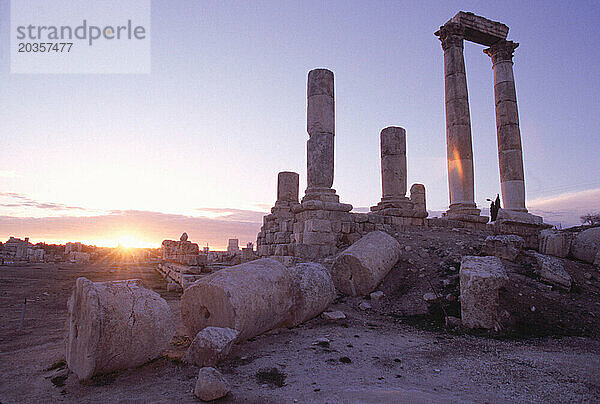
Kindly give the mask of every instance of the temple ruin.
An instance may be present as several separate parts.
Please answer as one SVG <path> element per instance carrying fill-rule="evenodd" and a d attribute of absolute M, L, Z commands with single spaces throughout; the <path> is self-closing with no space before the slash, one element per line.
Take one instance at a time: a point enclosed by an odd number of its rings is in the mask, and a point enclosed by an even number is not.
<path fill-rule="evenodd" d="M 470 13 L 460 12 L 434 33 L 440 39 L 444 53 L 446 128 L 449 193 L 450 206 L 441 218 L 428 218 L 424 184 L 413 184 L 407 197 L 406 131 L 402 127 L 390 126 L 380 132 L 382 199 L 366 213 L 355 213 L 351 204 L 342 203 L 333 186 L 334 172 L 335 107 L 333 71 L 317 68 L 308 72 L 307 93 L 307 186 L 304 197 L 299 201 L 299 174 L 291 172 L 279 172 L 277 200 L 269 215 L 264 217 L 262 228 L 257 237 L 257 252 L 260 257 L 274 257 L 289 265 L 302 259 L 316 259 L 334 255 L 370 231 L 379 230 L 390 233 L 402 231 L 411 226 L 472 228 L 494 234 L 517 234 L 523 237 L 529 246 L 537 246 L 539 231 L 547 227 L 541 217 L 528 213 L 525 204 L 525 189 L 523 163 L 512 57 L 518 44 L 507 40 L 508 29 L 506 25 Z M 484 52 L 491 57 L 493 66 L 500 177 L 503 204 L 494 223 L 487 223 L 490 218 L 481 215 L 474 198 L 473 154 L 470 117 L 463 49 L 464 40 L 488 46 Z"/>

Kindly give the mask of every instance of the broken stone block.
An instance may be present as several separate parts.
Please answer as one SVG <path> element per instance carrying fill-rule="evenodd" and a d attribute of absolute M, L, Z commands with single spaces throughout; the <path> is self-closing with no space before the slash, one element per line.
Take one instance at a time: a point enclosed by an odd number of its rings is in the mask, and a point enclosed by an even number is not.
<path fill-rule="evenodd" d="M 521 251 L 525 243 L 524 239 L 522 237 L 515 235 L 497 235 L 493 236 L 488 236 L 485 241 L 485 244 L 482 249 L 482 254 L 491 255 L 511 261 L 514 261 Z"/>
<path fill-rule="evenodd" d="M 290 317 L 289 326 L 296 326 L 319 315 L 332 303 L 336 296 L 336 292 L 333 281 L 330 274 L 323 265 L 316 263 L 300 263 L 289 269 L 292 275 L 293 288 L 294 292 L 293 301 L 293 305 L 290 311 Z"/>
<path fill-rule="evenodd" d="M 331 321 L 339 320 L 347 318 L 346 317 L 346 315 L 341 311 L 335 311 L 331 312 L 324 312 L 322 315 L 323 319 Z"/>
<path fill-rule="evenodd" d="M 573 240 L 571 247 L 571 254 L 576 258 L 582 261 L 590 263 L 594 263 L 596 256 L 600 250 L 600 227 L 596 227 L 585 230 L 577 235 Z"/>
<path fill-rule="evenodd" d="M 69 368 L 75 373 L 79 380 L 87 380 L 97 374 L 107 373 L 117 370 L 139 366 L 159 356 L 167 346 L 175 332 L 174 322 L 168 303 L 155 292 L 145 288 L 139 279 L 105 282 L 93 282 L 81 276 L 76 282 L 75 289 L 68 301 L 66 348 L 66 361 Z"/>
<path fill-rule="evenodd" d="M 499 290 L 505 283 L 509 279 L 499 258 L 492 256 L 484 257 L 466 256 L 462 258 L 460 270 L 460 289 L 461 317 L 463 325 L 469 328 L 473 328 L 498 329 L 498 310 Z"/>
<path fill-rule="evenodd" d="M 220 270 L 199 280 L 184 291 L 181 301 L 181 315 L 184 324 L 193 335 L 208 326 L 232 328 L 241 332 L 237 339 L 247 339 L 289 323 L 294 294 L 291 272 L 281 262 L 268 258 L 260 259 Z"/>
<path fill-rule="evenodd" d="M 564 258 L 568 256 L 570 250 L 571 244 L 572 233 L 559 231 L 551 229 L 541 230 L 539 237 L 539 252 L 543 254 Z"/>
<path fill-rule="evenodd" d="M 371 309 L 373 307 L 370 304 L 364 301 L 359 304 L 359 309 L 363 310 L 363 311 Z"/>
<path fill-rule="evenodd" d="M 225 396 L 229 393 L 229 388 L 222 374 L 217 370 L 211 367 L 204 367 L 199 370 L 198 378 L 194 390 L 194 395 L 204 401 L 212 401 Z"/>
<path fill-rule="evenodd" d="M 230 328 L 210 327 L 206 327 L 198 333 L 192 342 L 183 359 L 184 361 L 201 367 L 208 366 L 214 366 L 228 355 L 234 342 L 239 335 L 238 331 Z"/>
<path fill-rule="evenodd" d="M 332 279 L 337 290 L 345 295 L 358 296 L 363 296 L 373 291 L 381 281 L 399 260 L 402 250 L 400 244 L 391 236 L 381 231 L 374 231 L 364 236 L 337 256 L 331 270 Z"/>
<path fill-rule="evenodd" d="M 571 288 L 572 280 L 570 276 L 564 268 L 562 261 L 558 258 L 538 253 L 533 253 L 540 268 L 536 272 L 541 278 L 544 281 L 568 291 Z"/>

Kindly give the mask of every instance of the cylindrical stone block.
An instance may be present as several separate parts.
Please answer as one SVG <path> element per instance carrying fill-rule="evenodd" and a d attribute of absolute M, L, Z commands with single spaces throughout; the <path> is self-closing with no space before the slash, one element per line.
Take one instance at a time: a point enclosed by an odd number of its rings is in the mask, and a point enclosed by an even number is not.
<path fill-rule="evenodd" d="M 290 312 L 291 317 L 288 326 L 293 327 L 311 319 L 319 315 L 332 303 L 336 296 L 336 292 L 331 275 L 323 265 L 311 262 L 309 263 L 300 263 L 289 269 L 291 271 L 294 291 L 294 303 Z"/>
<path fill-rule="evenodd" d="M 504 209 L 526 212 L 525 201 L 524 171 L 523 166 L 521 139 L 519 125 L 518 111 L 514 79 L 512 58 L 514 51 L 519 45 L 511 41 L 501 41 L 484 50 L 492 59 L 494 75 L 494 86 L 497 134 L 501 188 Z"/>
<path fill-rule="evenodd" d="M 307 140 L 307 180 L 308 188 L 331 188 L 333 184 L 334 172 L 334 136 L 329 133 L 315 133 Z"/>
<path fill-rule="evenodd" d="M 315 69 L 310 71 L 308 75 L 307 96 L 307 130 L 310 136 L 320 133 L 329 133 L 333 135 L 335 131 L 334 80 L 333 72 L 326 69 Z"/>
<path fill-rule="evenodd" d="M 239 340 L 247 339 L 288 323 L 293 302 L 293 283 L 289 270 L 282 264 L 274 259 L 265 258 L 223 269 L 201 279 L 185 290 L 181 300 L 181 314 L 183 323 L 194 336 L 203 328 L 210 326 L 231 328 L 240 331 Z"/>
<path fill-rule="evenodd" d="M 381 131 L 380 137 L 381 143 L 381 162 L 382 184 L 382 194 L 383 198 L 401 198 L 405 197 L 407 188 L 407 173 L 406 150 L 406 134 L 404 129 L 400 127 L 387 127 Z"/>
<path fill-rule="evenodd" d="M 278 173 L 277 200 L 277 201 L 294 202 L 298 202 L 299 190 L 299 174 L 294 172 L 289 172 L 285 171 Z"/>
<path fill-rule="evenodd" d="M 381 231 L 374 231 L 364 236 L 338 255 L 331 270 L 332 279 L 337 290 L 345 295 L 356 296 L 363 296 L 373 291 L 398 261 L 401 255 L 401 246 L 393 237 Z"/>
<path fill-rule="evenodd" d="M 142 282 L 138 279 L 107 282 L 94 282 L 82 277 L 77 279 L 75 289 L 68 302 L 66 349 L 66 361 L 68 366 L 80 380 L 86 380 L 96 374 L 108 373 L 117 370 L 139 366 L 159 356 L 168 345 L 175 332 L 174 322 L 168 303 L 155 292 L 143 287 Z"/>

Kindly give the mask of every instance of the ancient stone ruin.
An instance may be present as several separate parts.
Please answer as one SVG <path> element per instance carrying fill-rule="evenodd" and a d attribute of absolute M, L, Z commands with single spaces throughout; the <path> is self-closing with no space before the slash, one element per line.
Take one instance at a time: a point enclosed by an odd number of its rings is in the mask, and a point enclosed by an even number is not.
<path fill-rule="evenodd" d="M 441 218 L 428 219 L 424 184 L 414 184 L 410 189 L 410 196 L 406 197 L 407 187 L 406 133 L 403 128 L 394 126 L 385 128 L 380 132 L 382 197 L 369 213 L 352 213 L 352 205 L 341 202 L 333 187 L 335 122 L 334 107 L 334 73 L 325 69 L 316 69 L 309 72 L 307 87 L 307 187 L 304 197 L 299 201 L 298 174 L 291 172 L 279 172 L 277 200 L 269 215 L 265 216 L 261 230 L 257 236 L 258 256 L 273 257 L 287 264 L 304 259 L 318 259 L 333 255 L 352 244 L 364 235 L 376 229 L 390 233 L 405 231 L 409 227 L 464 227 L 487 231 L 491 234 L 515 234 L 524 238 L 527 247 L 537 248 L 539 231 L 547 227 L 541 217 L 528 213 L 525 204 L 525 188 L 520 133 L 514 79 L 512 71 L 512 55 L 518 44 L 507 40 L 508 26 L 468 13 L 460 12 L 435 33 L 441 41 L 444 54 L 447 154 L 450 207 Z M 489 217 L 479 215 L 481 211 L 475 204 L 471 128 L 463 50 L 464 39 L 487 46 L 484 52 L 490 56 L 493 64 L 500 177 L 503 204 L 494 223 L 488 224 Z"/>

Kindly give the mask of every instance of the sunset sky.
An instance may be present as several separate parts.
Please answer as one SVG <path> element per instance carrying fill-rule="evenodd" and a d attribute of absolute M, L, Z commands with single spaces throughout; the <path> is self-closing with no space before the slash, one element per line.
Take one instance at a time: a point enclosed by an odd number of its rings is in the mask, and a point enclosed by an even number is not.
<path fill-rule="evenodd" d="M 440 43 L 433 33 L 460 10 L 469 11 L 509 25 L 508 39 L 521 43 L 513 58 L 523 147 L 528 208 L 552 224 L 577 225 L 581 214 L 600 210 L 600 78 L 597 71 L 600 64 L 600 4 L 596 1 L 488 1 L 366 1 L 236 1 L 152 1 L 151 73 L 144 75 L 116 74 L 44 75 L 10 74 L 10 9 L 8 0 L 0 0 L 0 134 L 0 241 L 14 236 L 49 242 L 75 241 L 111 246 L 122 240 L 136 246 L 159 246 L 163 239 L 177 239 L 185 230 L 192 241 L 218 249 L 225 248 L 228 238 L 239 237 L 241 245 L 255 240 L 264 215 L 275 202 L 277 171 L 299 171 L 301 196 L 306 186 L 306 82 L 308 70 L 322 66 L 335 72 L 336 122 L 336 162 L 334 186 L 342 201 L 363 209 L 381 200 L 379 131 L 389 125 L 403 126 L 407 132 L 408 183 L 425 183 L 428 208 L 438 213 L 448 208 L 444 100 L 443 55 Z M 491 63 L 478 44 L 464 44 L 473 136 L 476 202 L 482 207 L 500 191 Z"/>

